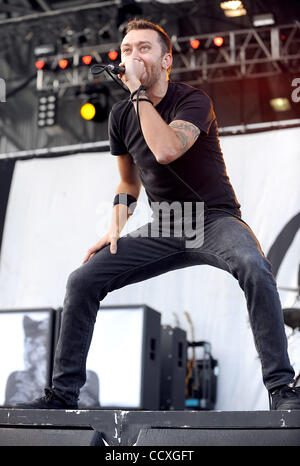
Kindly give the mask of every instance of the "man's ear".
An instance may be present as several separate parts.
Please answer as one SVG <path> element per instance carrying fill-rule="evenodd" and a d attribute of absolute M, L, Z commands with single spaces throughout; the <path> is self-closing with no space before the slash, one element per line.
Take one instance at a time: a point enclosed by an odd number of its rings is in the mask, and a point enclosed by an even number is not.
<path fill-rule="evenodd" d="M 162 66 L 162 68 L 167 70 L 170 66 L 172 63 L 172 55 L 170 53 L 166 53 L 163 59 Z"/>

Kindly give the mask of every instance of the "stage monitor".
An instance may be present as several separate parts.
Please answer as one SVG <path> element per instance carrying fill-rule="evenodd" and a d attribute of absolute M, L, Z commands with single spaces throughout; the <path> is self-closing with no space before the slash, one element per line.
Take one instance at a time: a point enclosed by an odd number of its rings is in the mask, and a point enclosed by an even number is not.
<path fill-rule="evenodd" d="M 155 410 L 159 409 L 160 384 L 160 326 L 161 314 L 146 305 L 123 305 L 119 306 L 100 306 L 96 321 L 92 340 L 87 359 L 87 380 L 80 393 L 79 408 L 84 409 L 148 409 Z"/>

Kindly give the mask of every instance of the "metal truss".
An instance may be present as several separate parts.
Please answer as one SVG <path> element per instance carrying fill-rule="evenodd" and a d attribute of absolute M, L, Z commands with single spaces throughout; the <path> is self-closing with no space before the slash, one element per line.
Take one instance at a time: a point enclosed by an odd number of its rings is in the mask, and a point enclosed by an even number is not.
<path fill-rule="evenodd" d="M 78 5 L 73 5 L 70 7 L 57 9 L 53 10 L 48 4 L 45 0 L 37 0 L 37 3 L 41 6 L 44 11 L 42 12 L 33 11 L 28 9 L 27 10 L 14 5 L 0 5 L 0 11 L 11 13 L 21 13 L 21 15 L 12 17 L 8 19 L 0 20 L 0 26 L 16 25 L 18 24 L 31 23 L 37 21 L 50 19 L 55 18 L 61 16 L 79 13 L 85 11 L 91 11 L 109 7 L 121 5 L 119 0 L 110 0 L 99 2 L 89 3 L 85 3 Z"/>
<path fill-rule="evenodd" d="M 186 53 L 186 45 L 190 37 L 179 38 L 173 41 L 175 52 L 173 73 L 192 73 L 196 78 L 189 79 L 190 83 L 214 82 L 247 78 L 253 78 L 280 74 L 286 71 L 293 72 L 300 71 L 300 23 L 272 27 L 256 28 L 194 36 L 201 42 L 198 50 Z M 221 48 L 214 46 L 213 38 L 221 35 L 224 39 L 224 44 Z"/>
<path fill-rule="evenodd" d="M 172 71 L 172 79 L 177 80 L 183 80 L 190 84 L 196 85 L 205 82 L 216 82 L 276 75 L 287 71 L 293 73 L 300 71 L 300 22 L 293 24 L 271 27 L 256 28 L 185 37 L 172 37 L 174 61 Z M 103 55 L 110 50 L 119 50 L 119 43 L 115 43 L 94 45 L 78 49 L 72 53 L 50 57 L 51 65 L 49 70 L 37 70 L 37 91 L 59 91 L 63 93 L 69 88 L 83 86 L 94 80 L 87 66 L 83 66 L 79 63 L 82 55 L 91 54 L 97 64 L 103 61 Z M 69 69 L 57 71 L 56 65 L 60 58 L 69 58 L 73 64 Z M 221 35 L 224 39 L 224 46 L 218 47 L 214 46 L 213 38 Z M 200 40 L 200 47 L 196 50 L 191 49 L 190 44 L 191 38 Z M 103 75 L 102 81 L 112 81 L 109 76 Z"/>

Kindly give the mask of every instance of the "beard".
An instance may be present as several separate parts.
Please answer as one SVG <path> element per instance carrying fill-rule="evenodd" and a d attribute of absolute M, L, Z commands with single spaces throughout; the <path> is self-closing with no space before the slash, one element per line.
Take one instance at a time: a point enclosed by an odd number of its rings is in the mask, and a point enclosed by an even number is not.
<path fill-rule="evenodd" d="M 148 89 L 150 88 L 160 79 L 161 75 L 161 63 L 159 62 L 149 68 L 146 68 L 146 76 L 143 78 L 141 80 L 142 85 L 146 87 Z"/>

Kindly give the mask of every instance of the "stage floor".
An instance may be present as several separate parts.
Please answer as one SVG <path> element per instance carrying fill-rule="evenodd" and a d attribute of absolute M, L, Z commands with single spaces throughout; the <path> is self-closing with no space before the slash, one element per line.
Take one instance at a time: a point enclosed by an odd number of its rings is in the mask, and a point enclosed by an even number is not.
<path fill-rule="evenodd" d="M 166 445 L 181 446 L 208 445 L 212 446 L 231 445 L 300 446 L 300 411 L 251 411 L 247 412 L 235 411 L 140 411 L 108 410 L 28 410 L 9 408 L 0 408 L 0 445 L 21 445 L 50 443 L 49 432 L 53 433 L 51 445 L 66 444 L 71 437 L 71 432 L 77 433 L 77 441 L 73 434 L 75 444 L 89 444 L 92 434 L 96 434 L 103 439 L 106 446 L 119 446 Z"/>

